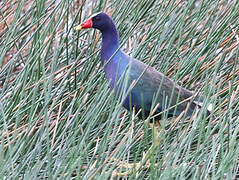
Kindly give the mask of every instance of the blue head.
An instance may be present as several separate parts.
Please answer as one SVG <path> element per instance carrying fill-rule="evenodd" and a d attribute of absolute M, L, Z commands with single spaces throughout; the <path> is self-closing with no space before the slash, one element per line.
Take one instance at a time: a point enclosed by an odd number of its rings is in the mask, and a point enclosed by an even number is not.
<path fill-rule="evenodd" d="M 102 13 L 96 14 L 96 15 L 92 17 L 92 27 L 97 29 L 101 31 L 108 31 L 106 30 L 113 28 L 111 27 L 115 27 L 113 20 L 105 13 L 101 12 Z"/>
<path fill-rule="evenodd" d="M 91 28 L 94 28 L 100 30 L 102 34 L 102 42 L 101 55 L 101 59 L 103 63 L 111 57 L 118 48 L 119 46 L 119 39 L 118 32 L 112 18 L 105 13 L 103 12 L 97 13 L 99 14 L 94 15 L 90 18 L 81 24 L 76 27 L 76 30 Z"/>
<path fill-rule="evenodd" d="M 116 28 L 113 21 L 110 16 L 109 17 L 106 13 L 102 12 L 100 13 L 99 13 L 95 15 L 94 15 L 90 18 L 84 22 L 80 25 L 76 27 L 76 30 L 84 29 L 89 28 L 94 28 L 100 30 L 102 32 L 108 31 L 109 30 L 116 29 Z"/>

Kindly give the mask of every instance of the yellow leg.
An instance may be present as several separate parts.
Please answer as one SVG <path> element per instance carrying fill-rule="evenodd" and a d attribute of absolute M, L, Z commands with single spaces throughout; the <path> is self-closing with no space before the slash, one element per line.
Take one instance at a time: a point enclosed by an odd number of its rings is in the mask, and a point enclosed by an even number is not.
<path fill-rule="evenodd" d="M 160 142 L 159 134 L 161 129 L 161 126 L 159 122 L 156 122 L 155 125 L 152 123 L 150 123 L 150 128 L 152 129 L 153 133 L 153 142 L 151 146 L 147 152 L 143 154 L 142 160 L 136 163 L 130 163 L 122 162 L 119 166 L 129 170 L 126 171 L 121 173 L 115 172 L 114 171 L 113 176 L 126 176 L 131 174 L 134 172 L 136 172 L 136 177 L 139 172 L 139 170 L 146 169 L 148 169 L 151 165 L 149 161 L 150 156 L 154 153 L 155 150 L 158 146 Z M 156 128 L 155 126 L 156 124 Z"/>
<path fill-rule="evenodd" d="M 153 123 L 151 123 L 149 124 L 151 129 L 153 130 L 153 145 L 157 147 L 158 146 L 160 142 L 160 138 L 159 135 L 161 130 L 161 126 L 159 122 L 157 121 L 155 122 L 156 128 Z"/>

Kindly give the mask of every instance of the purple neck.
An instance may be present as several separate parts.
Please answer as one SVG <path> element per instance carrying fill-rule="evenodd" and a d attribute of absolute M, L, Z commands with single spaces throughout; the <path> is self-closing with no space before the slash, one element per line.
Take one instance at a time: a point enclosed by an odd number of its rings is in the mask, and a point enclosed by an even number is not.
<path fill-rule="evenodd" d="M 102 64 L 106 63 L 119 47 L 119 36 L 116 28 L 114 24 L 111 24 L 111 27 L 106 29 L 107 30 L 101 30 L 102 36 L 102 41 L 101 56 L 101 60 Z"/>

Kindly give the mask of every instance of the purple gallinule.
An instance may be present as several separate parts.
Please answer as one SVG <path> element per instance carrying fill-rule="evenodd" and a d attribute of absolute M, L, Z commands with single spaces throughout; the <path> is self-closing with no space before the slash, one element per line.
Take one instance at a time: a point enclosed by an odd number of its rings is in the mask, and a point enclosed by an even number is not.
<path fill-rule="evenodd" d="M 99 29 L 102 35 L 101 62 L 103 64 L 106 77 L 110 84 L 110 88 L 116 90 L 116 96 L 119 96 L 120 91 L 124 89 L 122 83 L 120 83 L 125 76 L 126 70 L 128 74 L 127 78 L 128 80 L 126 90 L 130 89 L 130 91 L 124 100 L 123 105 L 127 110 L 134 108 L 139 114 L 140 118 L 147 118 L 154 108 L 156 114 L 155 119 L 160 120 L 162 116 L 162 112 L 165 111 L 168 117 L 177 116 L 182 113 L 186 116 L 191 116 L 197 107 L 199 107 L 202 103 L 202 98 L 198 96 L 195 96 L 195 93 L 179 86 L 166 76 L 152 67 L 136 59 L 130 57 L 121 50 L 120 48 L 118 31 L 112 19 L 105 13 L 102 12 L 95 15 L 75 28 L 77 30 L 91 28 Z M 140 166 L 147 161 L 148 156 L 152 153 L 152 149 L 157 146 L 159 141 L 155 141 L 150 151 L 148 151 L 141 162 L 133 165 L 139 169 Z M 152 108 L 153 100 L 155 100 L 155 107 Z M 159 135 L 155 130 L 156 134 L 157 137 Z M 123 173 L 125 176 L 127 173 Z"/>

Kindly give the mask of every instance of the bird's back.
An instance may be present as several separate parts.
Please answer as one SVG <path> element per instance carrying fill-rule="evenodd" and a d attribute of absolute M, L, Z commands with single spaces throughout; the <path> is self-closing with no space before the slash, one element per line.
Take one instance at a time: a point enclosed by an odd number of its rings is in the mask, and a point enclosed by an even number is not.
<path fill-rule="evenodd" d="M 148 116 L 153 105 L 158 107 L 155 113 L 159 113 L 169 108 L 168 112 L 168 116 L 179 115 L 183 111 L 187 109 L 186 114 L 188 116 L 192 115 L 193 111 L 198 106 L 193 102 L 189 102 L 191 101 L 190 96 L 193 99 L 193 92 L 181 87 L 175 83 L 162 73 L 138 60 L 131 58 L 125 54 L 120 56 L 121 62 L 115 63 L 113 72 L 115 72 L 115 76 L 118 82 L 121 77 L 121 81 L 116 86 L 117 94 L 122 93 L 122 90 L 129 90 L 130 84 L 132 88 L 130 92 L 127 96 L 123 105 L 128 110 L 135 106 L 136 110 L 144 109 L 145 116 Z M 127 81 L 127 88 L 123 88 L 123 84 L 125 84 L 125 78 Z M 111 85 L 115 86 L 116 81 Z M 117 56 L 116 59 L 120 59 Z"/>

